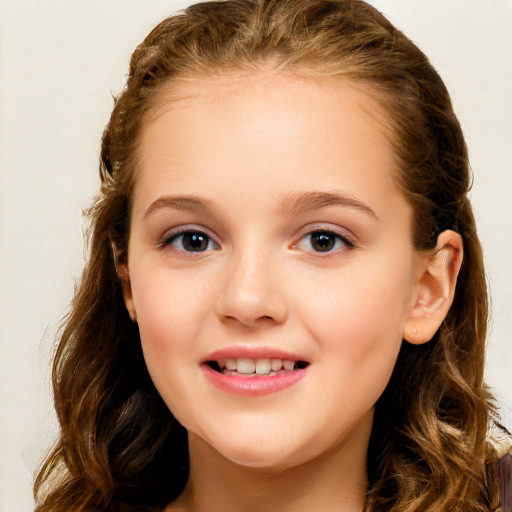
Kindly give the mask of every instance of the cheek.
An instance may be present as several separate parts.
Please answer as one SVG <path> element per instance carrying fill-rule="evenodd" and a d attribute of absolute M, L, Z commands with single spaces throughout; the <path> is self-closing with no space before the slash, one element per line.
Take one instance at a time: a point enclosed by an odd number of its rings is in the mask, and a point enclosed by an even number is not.
<path fill-rule="evenodd" d="M 410 310 L 412 299 L 412 278 L 403 273 L 388 271 L 384 275 L 368 266 L 364 266 L 361 272 L 356 268 L 325 281 L 329 285 L 322 287 L 308 287 L 308 293 L 302 300 L 304 311 L 301 317 L 310 319 L 309 325 L 312 329 L 325 331 L 327 339 L 335 333 L 350 335 L 360 332 L 359 341 L 366 339 L 371 333 L 380 332 L 385 337 L 388 332 L 391 336 L 401 335 L 402 329 Z"/>
<path fill-rule="evenodd" d="M 206 310 L 210 307 L 210 295 L 206 286 L 202 285 L 200 279 L 189 279 L 187 274 L 183 275 L 149 266 L 132 273 L 131 278 L 133 301 L 141 334 L 147 334 L 142 341 L 167 345 L 173 339 L 173 346 L 187 332 L 195 328 Z"/>
<path fill-rule="evenodd" d="M 365 265 L 360 273 L 354 267 L 350 273 L 331 281 L 331 286 L 325 290 L 312 292 L 302 304 L 303 312 L 301 316 L 308 319 L 307 328 L 321 349 L 322 357 L 330 357 L 333 378 L 369 395 L 370 400 L 376 400 L 388 382 L 402 343 L 403 329 L 411 305 L 412 274 L 408 274 L 394 270 L 392 265 L 387 267 L 387 272 L 381 272 L 379 266 L 372 267 Z"/>
<path fill-rule="evenodd" d="M 132 275 L 132 289 L 134 306 L 136 311 L 142 347 L 147 367 L 157 388 L 162 387 L 158 384 L 171 380 L 176 381 L 182 367 L 186 365 L 190 354 L 190 346 L 207 317 L 208 305 L 209 300 L 206 294 L 206 290 L 192 286 L 186 280 L 180 287 L 180 281 L 170 275 L 150 269 L 146 269 Z"/>

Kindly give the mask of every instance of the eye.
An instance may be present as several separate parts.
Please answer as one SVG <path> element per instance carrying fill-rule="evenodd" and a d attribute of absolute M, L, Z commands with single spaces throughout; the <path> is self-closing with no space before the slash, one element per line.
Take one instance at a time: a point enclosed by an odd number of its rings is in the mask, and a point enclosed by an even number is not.
<path fill-rule="evenodd" d="M 344 247 L 353 247 L 353 244 L 345 237 L 332 231 L 326 230 L 316 230 L 303 237 L 297 245 L 301 249 L 308 251 L 320 252 L 321 253 L 326 253 L 341 249 Z"/>
<path fill-rule="evenodd" d="M 219 245 L 207 234 L 201 231 L 188 230 L 180 232 L 167 237 L 163 240 L 162 245 L 170 245 L 178 251 L 191 252 L 204 252 L 208 250 L 215 250 L 219 248 Z"/>

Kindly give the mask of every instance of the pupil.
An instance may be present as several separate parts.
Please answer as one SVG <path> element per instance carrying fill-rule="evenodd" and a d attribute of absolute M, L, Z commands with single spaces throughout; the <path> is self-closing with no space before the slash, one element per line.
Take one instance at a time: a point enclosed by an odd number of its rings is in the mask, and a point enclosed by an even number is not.
<path fill-rule="evenodd" d="M 312 234 L 312 244 L 315 249 L 320 252 L 326 252 L 330 250 L 334 247 L 335 241 L 334 236 L 330 234 L 320 232 L 316 232 Z"/>
<path fill-rule="evenodd" d="M 193 251 L 198 252 L 206 250 L 207 246 L 207 238 L 205 235 L 198 233 L 185 233 L 183 236 L 183 244 L 185 249 L 189 251 Z"/>

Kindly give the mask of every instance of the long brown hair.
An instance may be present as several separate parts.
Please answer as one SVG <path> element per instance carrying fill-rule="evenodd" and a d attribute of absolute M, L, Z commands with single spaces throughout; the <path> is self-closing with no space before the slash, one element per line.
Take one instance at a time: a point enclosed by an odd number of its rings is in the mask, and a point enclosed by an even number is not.
<path fill-rule="evenodd" d="M 471 179 L 465 142 L 444 84 L 423 53 L 376 10 L 361 0 L 230 0 L 197 4 L 161 22 L 134 52 L 125 89 L 119 96 L 103 136 L 100 167 L 101 189 L 89 214 L 91 229 L 88 261 L 63 329 L 53 368 L 55 403 L 61 427 L 60 439 L 34 482 L 39 511 L 160 510 L 180 494 L 188 476 L 187 434 L 162 401 L 152 383 L 144 363 L 137 326 L 128 317 L 115 267 L 112 246 L 121 262 L 126 257 L 129 234 L 130 195 L 135 182 L 138 140 L 148 114 L 162 90 L 174 77 L 191 76 L 198 78 L 216 73 L 257 70 L 267 66 L 301 75 L 341 77 L 368 89 L 379 101 L 388 115 L 391 137 L 400 170 L 396 180 L 413 209 L 413 236 L 417 250 L 432 250 L 441 231 L 452 228 L 463 236 L 464 260 L 451 310 L 431 342 L 416 346 L 404 341 L 391 380 L 377 404 L 368 457 L 367 511 L 482 511 L 498 507 L 497 486 L 487 434 L 493 408 L 483 382 L 484 354 L 488 310 L 487 289 L 481 251 L 468 194 Z"/>

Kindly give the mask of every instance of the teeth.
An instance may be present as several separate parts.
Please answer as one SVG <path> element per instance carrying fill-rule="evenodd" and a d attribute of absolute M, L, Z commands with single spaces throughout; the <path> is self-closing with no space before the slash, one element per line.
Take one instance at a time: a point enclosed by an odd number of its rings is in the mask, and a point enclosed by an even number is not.
<path fill-rule="evenodd" d="M 240 374 L 247 375 L 263 375 L 274 376 L 285 371 L 293 371 L 295 368 L 295 361 L 287 360 L 263 358 L 261 359 L 239 358 L 227 358 L 218 361 L 218 364 L 224 373 L 232 375 Z"/>
<path fill-rule="evenodd" d="M 281 359 L 272 359 L 271 362 L 271 368 L 273 371 L 277 371 L 281 369 L 283 363 Z"/>
<path fill-rule="evenodd" d="M 256 374 L 261 375 L 269 374 L 269 373 L 271 369 L 271 364 L 269 359 L 258 359 L 255 366 Z"/>
<path fill-rule="evenodd" d="M 294 368 L 295 364 L 294 362 L 289 360 L 285 360 L 284 362 L 283 360 L 283 365 L 284 369 L 288 371 L 292 371 Z"/>
<path fill-rule="evenodd" d="M 250 374 L 255 372 L 256 365 L 254 360 L 246 358 L 240 358 L 236 360 L 237 366 L 236 370 L 240 373 L 245 374 Z"/>
<path fill-rule="evenodd" d="M 224 364 L 225 368 L 229 370 L 236 370 L 237 368 L 237 364 L 235 359 L 233 358 L 227 358 L 226 360 L 225 358 Z M 223 366 L 222 363 L 221 366 Z"/>

